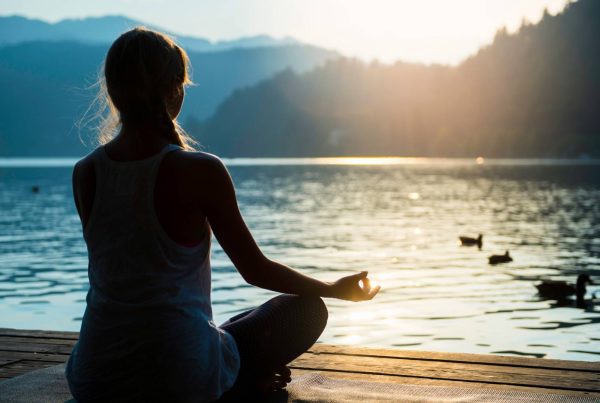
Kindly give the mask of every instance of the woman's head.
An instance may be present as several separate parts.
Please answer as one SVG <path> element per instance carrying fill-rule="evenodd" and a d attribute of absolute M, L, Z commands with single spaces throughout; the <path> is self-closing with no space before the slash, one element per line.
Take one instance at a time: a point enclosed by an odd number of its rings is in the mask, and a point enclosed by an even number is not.
<path fill-rule="evenodd" d="M 189 149 L 194 142 L 178 125 L 175 119 L 182 105 L 185 86 L 191 83 L 188 72 L 189 60 L 184 50 L 175 44 L 173 40 L 164 34 L 141 27 L 137 27 L 121 35 L 110 47 L 104 63 L 104 80 L 101 86 L 100 96 L 104 97 L 109 108 L 109 114 L 105 119 L 101 129 L 100 140 L 102 144 L 111 139 L 119 125 L 154 127 L 171 142 Z"/>

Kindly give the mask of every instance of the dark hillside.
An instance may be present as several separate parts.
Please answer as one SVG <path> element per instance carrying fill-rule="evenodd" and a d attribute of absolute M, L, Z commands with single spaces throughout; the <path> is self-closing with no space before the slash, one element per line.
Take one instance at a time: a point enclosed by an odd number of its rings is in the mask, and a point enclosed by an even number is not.
<path fill-rule="evenodd" d="M 389 66 L 364 63 L 352 60 L 336 60 L 312 72 L 302 75 L 286 72 L 252 87 L 237 91 L 222 103 L 213 119 L 192 129 L 210 151 L 229 156 L 294 156 L 361 155 L 541 157 L 577 157 L 583 155 L 600 156 L 600 20 L 600 1 L 582 0 L 567 6 L 564 12 L 556 16 L 547 15 L 536 25 L 525 25 L 514 35 L 499 30 L 494 41 L 457 67 L 429 66 L 400 63 Z"/>
<path fill-rule="evenodd" d="M 75 156 L 85 154 L 88 150 L 80 143 L 78 130 L 74 125 L 81 117 L 95 95 L 95 90 L 88 87 L 97 80 L 97 73 L 107 50 L 107 45 L 97 45 L 68 41 L 35 41 L 0 47 L 0 156 Z M 181 117 L 182 123 L 205 120 L 214 112 L 218 104 L 236 88 L 251 85 L 287 68 L 292 68 L 299 72 L 307 71 L 331 58 L 337 57 L 336 53 L 324 49 L 303 45 L 290 45 L 235 49 L 218 52 L 189 52 L 194 71 L 193 78 L 197 85 L 189 88 Z M 81 132 L 82 138 L 89 138 L 93 132 L 89 126 Z"/>

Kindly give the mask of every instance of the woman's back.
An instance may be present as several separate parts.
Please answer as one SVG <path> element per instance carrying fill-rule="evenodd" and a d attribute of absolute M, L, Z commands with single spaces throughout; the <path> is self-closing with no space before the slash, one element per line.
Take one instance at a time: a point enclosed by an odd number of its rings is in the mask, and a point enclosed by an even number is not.
<path fill-rule="evenodd" d="M 373 298 L 379 288 L 370 288 L 366 272 L 344 277 L 333 283 L 322 282 L 266 257 L 255 242 L 240 213 L 232 180 L 223 162 L 211 154 L 192 152 L 194 141 L 177 125 L 176 118 L 182 106 L 185 86 L 191 83 L 188 73 L 188 59 L 185 51 L 163 34 L 142 28 L 135 28 L 121 35 L 110 47 L 103 67 L 104 77 L 100 84 L 100 104 L 108 107 L 99 137 L 106 146 L 100 147 L 76 164 L 73 174 L 74 195 L 88 249 L 90 287 L 79 339 L 69 359 L 66 372 L 72 394 L 81 401 L 210 401 L 226 393 L 227 399 L 248 398 L 248 393 L 267 392 L 284 387 L 292 375 L 286 365 L 308 349 L 319 337 L 327 322 L 327 309 L 320 297 L 324 296 L 359 301 Z M 238 271 L 249 284 L 282 293 L 257 307 L 235 315 L 218 328 L 213 324 L 210 302 L 210 240 L 212 231 Z"/>
<path fill-rule="evenodd" d="M 182 246 L 167 234 L 159 221 L 155 207 L 155 187 L 162 160 L 169 152 L 180 150 L 179 146 L 168 144 L 156 155 L 136 161 L 121 162 L 110 159 L 104 147 L 100 147 L 86 157 L 80 165 L 93 169 L 94 184 L 93 198 L 86 192 L 81 198 L 87 206 L 84 235 L 88 249 L 90 288 L 79 341 L 70 361 L 67 374 L 75 397 L 114 398 L 117 393 L 148 391 L 150 386 L 177 394 L 216 397 L 233 384 L 239 364 L 235 341 L 213 324 L 210 299 L 210 228 L 205 220 L 195 231 L 201 241 L 193 246 Z M 145 381 L 132 388 L 140 378 Z M 76 178 L 73 185 L 79 189 Z M 114 368 L 117 361 L 120 368 Z"/>
<path fill-rule="evenodd" d="M 169 237 L 179 244 L 184 245 L 192 245 L 199 244 L 203 238 L 203 228 L 207 220 L 206 214 L 198 207 L 202 204 L 202 200 L 211 194 L 204 189 L 205 181 L 211 170 L 203 170 L 202 166 L 214 159 L 211 155 L 199 152 L 193 153 L 186 153 L 175 150 L 164 155 L 159 164 L 154 187 L 154 208 L 158 221 Z M 92 210 L 96 187 L 95 169 L 91 160 L 84 159 L 79 162 L 73 185 L 75 193 L 75 199 L 84 228 Z M 166 144 L 164 141 L 153 144 L 129 144 L 125 139 L 117 138 L 103 147 L 110 160 L 117 162 L 125 162 L 143 160 L 158 154 Z M 192 168 L 189 163 L 195 164 Z"/>

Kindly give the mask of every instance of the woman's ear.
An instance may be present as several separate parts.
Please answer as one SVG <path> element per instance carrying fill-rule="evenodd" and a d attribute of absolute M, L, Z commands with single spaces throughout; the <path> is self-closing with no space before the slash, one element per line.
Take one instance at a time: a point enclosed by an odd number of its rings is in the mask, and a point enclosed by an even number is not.
<path fill-rule="evenodd" d="M 180 112 L 183 103 L 185 92 L 183 85 L 178 85 L 175 89 L 171 95 L 167 100 L 167 111 L 170 118 L 174 120 Z"/>

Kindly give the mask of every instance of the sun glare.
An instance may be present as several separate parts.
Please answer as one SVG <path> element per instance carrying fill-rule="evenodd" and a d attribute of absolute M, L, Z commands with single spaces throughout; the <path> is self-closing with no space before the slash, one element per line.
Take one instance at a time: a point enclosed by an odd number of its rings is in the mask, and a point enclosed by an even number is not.
<path fill-rule="evenodd" d="M 523 20 L 535 23 L 542 17 L 545 8 L 552 14 L 560 12 L 569 0 L 419 0 L 374 0 L 370 2 L 359 0 L 293 0 L 282 2 L 270 0 L 236 0 L 224 2 L 203 2 L 155 0 L 144 2 L 144 7 L 139 7 L 139 1 L 111 1 L 101 2 L 89 0 L 70 2 L 70 7 L 63 7 L 59 0 L 42 1 L 0 1 L 0 14 L 20 14 L 55 22 L 62 19 L 93 15 L 126 15 L 147 24 L 155 25 L 182 35 L 190 35 L 216 41 L 264 34 L 279 38 L 289 37 L 314 45 L 337 50 L 348 56 L 391 63 L 399 60 L 423 63 L 457 64 L 482 46 L 492 41 L 497 30 L 506 26 L 511 33 L 519 28 Z"/>
<path fill-rule="evenodd" d="M 405 165 L 423 163 L 428 160 L 424 158 L 410 158 L 388 157 L 336 157 L 332 158 L 315 158 L 314 161 L 324 165 Z"/>

